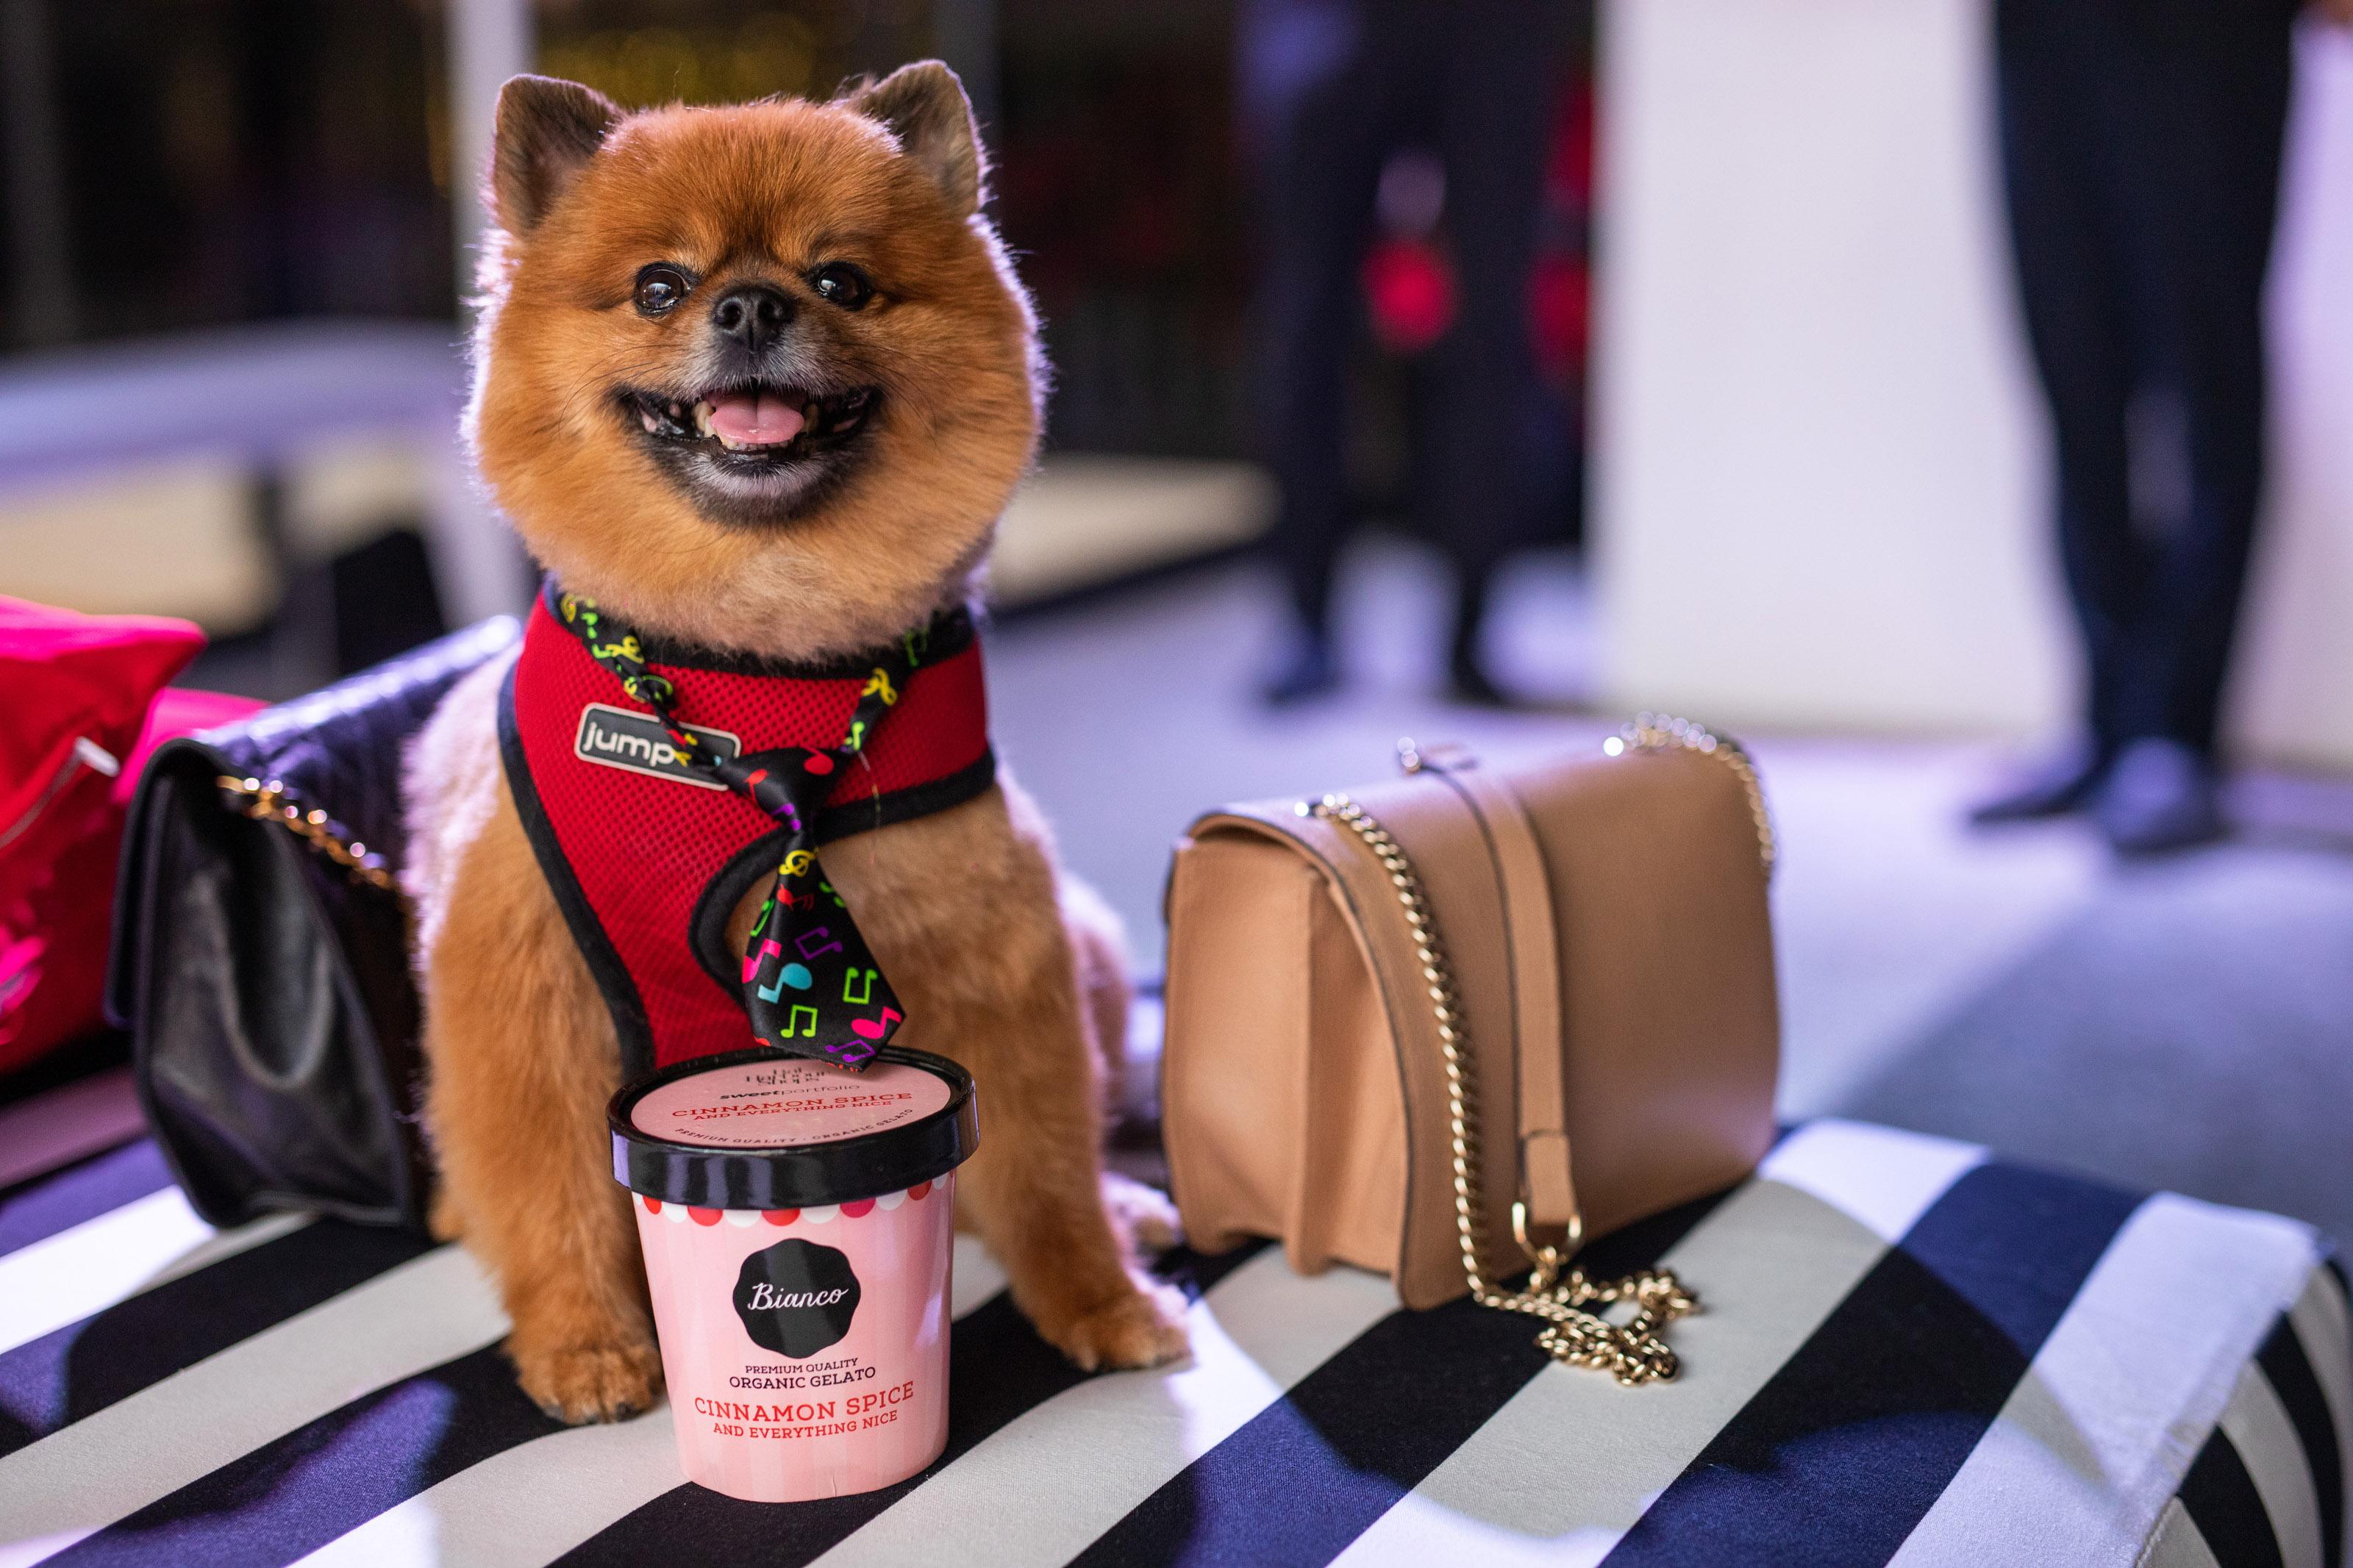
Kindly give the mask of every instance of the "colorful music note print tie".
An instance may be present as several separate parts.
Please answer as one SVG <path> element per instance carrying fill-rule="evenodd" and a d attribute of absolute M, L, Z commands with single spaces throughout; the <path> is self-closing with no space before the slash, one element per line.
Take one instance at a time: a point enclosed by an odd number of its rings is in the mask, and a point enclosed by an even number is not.
<path fill-rule="evenodd" d="M 892 648 L 875 655 L 841 742 L 832 749 L 774 748 L 730 758 L 714 756 L 672 712 L 679 695 L 673 681 L 649 668 L 638 637 L 584 596 L 558 594 L 558 617 L 630 697 L 652 710 L 685 765 L 756 805 L 786 828 L 776 884 L 755 917 L 741 971 L 746 1009 L 757 1041 L 798 1055 L 861 1069 L 903 1022 L 903 1014 L 841 897 L 821 876 L 813 826 L 841 770 L 861 752 L 918 666 L 926 637 L 912 632 Z"/>

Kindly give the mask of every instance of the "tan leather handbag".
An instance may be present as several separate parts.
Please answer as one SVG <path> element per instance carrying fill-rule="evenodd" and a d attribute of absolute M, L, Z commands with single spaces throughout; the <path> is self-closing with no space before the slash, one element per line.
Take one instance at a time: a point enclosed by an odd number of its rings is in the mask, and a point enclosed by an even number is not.
<path fill-rule="evenodd" d="M 1779 1026 L 1766 891 L 1775 847 L 1757 773 L 1736 743 L 1681 721 L 1643 715 L 1592 759 L 1491 768 L 1460 749 L 1400 747 L 1404 776 L 1347 795 L 1238 805 L 1200 817 L 1177 846 L 1166 895 L 1169 932 L 1162 1118 L 1176 1196 L 1194 1245 L 1218 1250 L 1250 1235 L 1281 1237 L 1292 1264 L 1308 1273 L 1340 1260 L 1391 1275 L 1406 1305 L 1425 1309 L 1461 1295 L 1546 1319 L 1545 1346 L 1560 1359 L 1600 1366 L 1630 1383 L 1672 1375 L 1675 1362 L 1656 1331 L 1693 1304 L 1672 1276 L 1657 1271 L 1610 1283 L 1587 1279 L 1571 1261 L 1581 1241 L 1737 1182 L 1771 1143 Z M 1631 1300 L 1633 1321 L 1613 1326 L 1598 1309 Z M 1515 1291 L 1494 1283 L 1526 1270 L 1531 1279 Z"/>

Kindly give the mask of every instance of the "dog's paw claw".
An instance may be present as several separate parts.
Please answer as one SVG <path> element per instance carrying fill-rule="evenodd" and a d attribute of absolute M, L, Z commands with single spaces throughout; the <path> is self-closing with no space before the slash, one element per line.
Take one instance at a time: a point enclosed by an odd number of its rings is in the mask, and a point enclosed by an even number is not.
<path fill-rule="evenodd" d="M 1180 1359 L 1189 1352 L 1189 1336 L 1185 1322 L 1186 1302 L 1181 1291 L 1155 1281 L 1138 1279 L 1134 1288 L 1076 1319 L 1052 1339 L 1074 1364 L 1085 1371 L 1144 1368 Z"/>
<path fill-rule="evenodd" d="M 528 1351 L 509 1346 L 522 1390 L 547 1415 L 568 1425 L 623 1420 L 650 1408 L 661 1390 L 662 1373 L 659 1350 L 650 1341 L 557 1347 Z"/>

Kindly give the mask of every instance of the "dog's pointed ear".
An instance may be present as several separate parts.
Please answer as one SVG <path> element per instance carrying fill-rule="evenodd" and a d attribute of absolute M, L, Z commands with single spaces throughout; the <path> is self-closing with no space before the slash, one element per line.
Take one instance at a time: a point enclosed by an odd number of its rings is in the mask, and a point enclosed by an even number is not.
<path fill-rule="evenodd" d="M 623 113 L 615 103 L 591 89 L 571 81 L 527 74 L 512 77 L 501 89 L 495 110 L 494 146 L 490 184 L 492 210 L 499 224 L 510 233 L 522 236 L 536 226 L 604 142 Z"/>
<path fill-rule="evenodd" d="M 944 62 L 924 59 L 901 68 L 880 81 L 856 87 L 845 100 L 850 109 L 886 126 L 899 138 L 903 152 L 934 180 L 955 216 L 963 218 L 977 211 L 985 196 L 985 160 L 969 101 L 958 78 Z"/>

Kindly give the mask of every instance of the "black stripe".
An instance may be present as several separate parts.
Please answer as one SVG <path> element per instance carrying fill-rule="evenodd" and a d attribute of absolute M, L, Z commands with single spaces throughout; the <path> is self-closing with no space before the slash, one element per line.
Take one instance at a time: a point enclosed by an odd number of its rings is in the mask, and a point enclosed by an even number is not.
<path fill-rule="evenodd" d="M 563 1429 L 522 1393 L 500 1348 L 491 1346 L 375 1390 L 197 1479 L 46 1561 L 63 1568 L 99 1564 L 202 1563 L 286 1565 L 440 1481 L 514 1446 Z"/>
<path fill-rule="evenodd" d="M 2337 1565 L 2342 1560 L 2344 1488 L 2342 1460 L 2336 1427 L 2319 1381 L 2290 1319 L 2283 1313 L 2257 1354 L 2258 1365 L 2290 1417 L 2312 1477 L 2320 1521 L 2324 1564 Z"/>
<path fill-rule="evenodd" d="M 656 1060 L 651 1033 L 642 997 L 575 875 L 534 786 L 513 709 L 513 686 L 520 658 L 507 669 L 499 692 L 497 717 L 500 747 L 510 792 L 536 858 L 567 926 L 606 1003 L 616 1029 L 624 1080 L 651 1073 Z"/>
<path fill-rule="evenodd" d="M 1007 1296 L 1001 1294 L 955 1322 L 951 1334 L 949 1441 L 940 1460 L 918 1477 L 882 1490 L 781 1507 L 738 1501 L 691 1485 L 681 1486 L 643 1506 L 557 1560 L 569 1566 L 609 1564 L 621 1568 L 659 1562 L 670 1568 L 759 1563 L 765 1568 L 793 1568 L 812 1562 L 1009 1422 L 1088 1378 L 1038 1337 Z M 1264 1247 L 1254 1242 L 1210 1258 L 1178 1251 L 1156 1267 L 1195 1298 Z M 954 1542 L 943 1542 L 941 1562 L 955 1562 Z"/>
<path fill-rule="evenodd" d="M 2138 1202 L 2131 1194 L 2076 1178 L 1989 1163 L 1962 1175 L 1658 1499 L 1605 1560 L 1609 1564 L 1883 1564 L 1949 1484 L 2027 1370 L 2031 1359 Z"/>
<path fill-rule="evenodd" d="M 2283 1556 L 2270 1517 L 2239 1453 L 2226 1433 L 2217 1426 L 2197 1456 L 2177 1495 L 2204 1539 L 2220 1568 L 2284 1568 Z"/>
<path fill-rule="evenodd" d="M 0 1354 L 0 1456 L 5 1456 L 426 1252 L 431 1245 L 404 1231 L 321 1221 L 153 1288 L 93 1315 Z"/>
<path fill-rule="evenodd" d="M 93 1156 L 17 1186 L 0 1197 L 0 1256 L 95 1218 L 172 1184 L 170 1172 L 152 1138 Z"/>
<path fill-rule="evenodd" d="M 1430 1311 L 1394 1311 L 1372 1326 L 1220 1444 L 1166 1483 L 1072 1561 L 1087 1564 L 1326 1563 L 1446 1459 L 1549 1363 L 1535 1342 L 1537 1321 L 1460 1300 Z M 1651 1265 L 1723 1200 L 1719 1194 L 1652 1217 L 1595 1243 L 1580 1261 L 1596 1274 L 1614 1275 Z"/>

